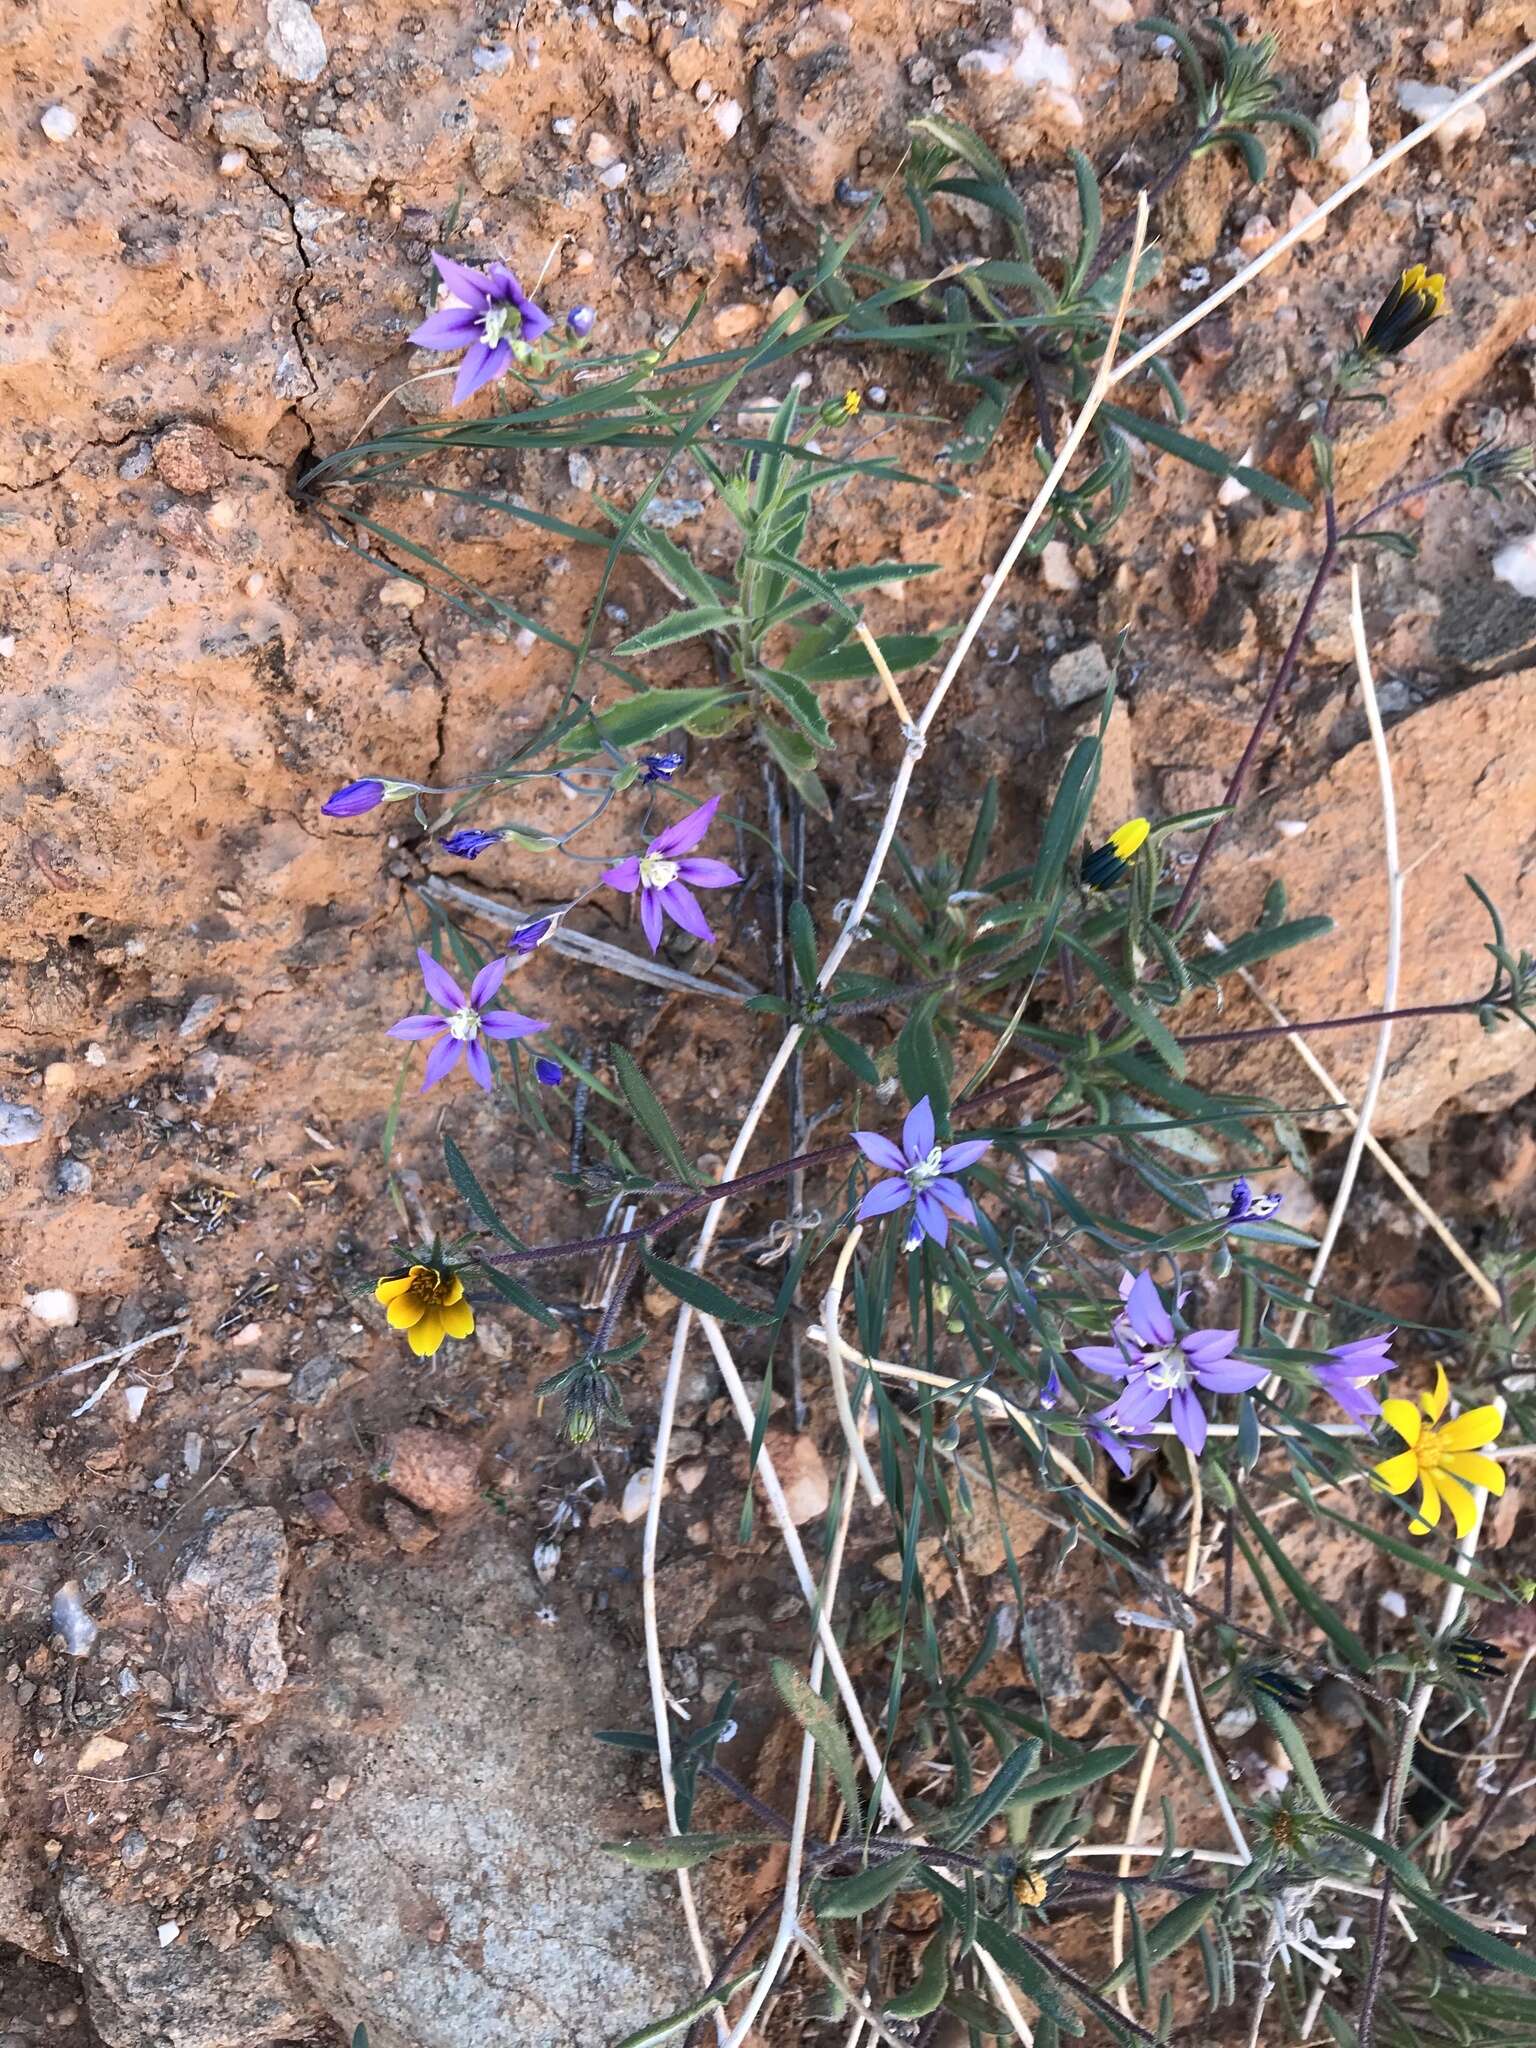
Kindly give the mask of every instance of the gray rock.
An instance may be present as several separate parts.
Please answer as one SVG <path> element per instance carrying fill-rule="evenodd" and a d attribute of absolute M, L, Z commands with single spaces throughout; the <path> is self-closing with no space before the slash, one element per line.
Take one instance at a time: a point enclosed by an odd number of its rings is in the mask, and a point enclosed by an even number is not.
<path fill-rule="evenodd" d="M 79 1962 L 90 2019 L 105 2048 L 223 2048 L 259 2048 L 307 2034 L 316 2015 L 311 1997 L 291 1980 L 268 1937 L 255 1934 L 224 1953 L 185 1936 L 163 1949 L 156 1934 L 159 1915 L 143 1904 L 108 1897 L 85 1872 L 70 1871 L 60 1886 L 60 1907 Z"/>
<path fill-rule="evenodd" d="M 515 185 L 522 174 L 523 158 L 519 147 L 499 129 L 487 128 L 476 134 L 471 145 L 471 160 L 476 178 L 490 196 L 504 196 Z"/>
<path fill-rule="evenodd" d="M 43 1120 L 39 1112 L 30 1106 L 0 1099 L 0 1148 L 20 1146 L 34 1142 L 42 1135 Z"/>
<path fill-rule="evenodd" d="M 145 1836 L 137 1829 L 131 1829 L 124 1837 L 119 1849 L 119 1856 L 124 1868 L 130 1871 L 135 1871 L 142 1867 L 149 1854 L 149 1845 Z"/>
<path fill-rule="evenodd" d="M 300 147 L 307 163 L 337 191 L 358 195 L 365 194 L 372 182 L 374 173 L 370 162 L 358 146 L 335 131 L 323 127 L 303 130 Z"/>
<path fill-rule="evenodd" d="M 213 1519 L 181 1555 L 164 1599 L 173 1649 L 179 1660 L 182 1692 L 196 1706 L 249 1723 L 265 1719 L 287 1678 L 287 1668 L 278 1633 L 288 1557 L 286 1536 L 280 1516 L 270 1507 L 230 1511 Z"/>
<path fill-rule="evenodd" d="M 66 1489 L 30 1436 L 13 1424 L 0 1420 L 0 1513 L 13 1516 L 45 1516 L 61 1508 L 67 1499 Z"/>
<path fill-rule="evenodd" d="M 259 109 L 247 106 L 232 106 L 220 110 L 214 117 L 214 132 L 219 142 L 227 148 L 241 148 L 258 155 L 282 151 L 286 146 L 282 137 L 274 132 Z"/>
<path fill-rule="evenodd" d="M 637 181 L 640 189 L 645 196 L 654 198 L 670 195 L 690 174 L 689 158 L 684 150 L 661 150 L 642 160 Z"/>
<path fill-rule="evenodd" d="M 1256 593 L 1255 606 L 1261 638 L 1267 646 L 1278 650 L 1289 643 L 1315 574 L 1315 565 L 1309 562 L 1281 562 L 1268 569 Z M 1330 579 L 1315 610 L 1306 639 L 1306 651 L 1314 658 L 1337 666 L 1353 662 L 1348 579 L 1337 575 Z"/>
<path fill-rule="evenodd" d="M 686 521 L 702 517 L 706 507 L 701 499 L 688 497 L 663 498 L 655 496 L 647 505 L 642 515 L 645 524 L 667 530 L 675 528 Z"/>
<path fill-rule="evenodd" d="M 567 464 L 570 483 L 578 490 L 591 491 L 596 481 L 595 465 L 589 456 L 580 451 L 570 451 Z"/>
<path fill-rule="evenodd" d="M 267 0 L 268 34 L 266 40 L 267 55 L 281 76 L 295 82 L 310 83 L 319 77 L 327 62 L 327 49 L 324 36 L 306 0 Z"/>
<path fill-rule="evenodd" d="M 1055 660 L 1047 672 L 1046 690 L 1050 701 L 1059 709 L 1069 709 L 1089 699 L 1102 696 L 1113 672 L 1098 642 L 1089 642 Z"/>
<path fill-rule="evenodd" d="M 643 1721 L 646 1705 L 634 1658 L 573 1612 L 553 1628 L 536 1624 L 533 1611 L 547 1595 L 528 1574 L 508 1572 L 503 1538 L 491 1527 L 459 1540 L 451 1571 L 390 1570 L 334 1563 L 310 1584 L 307 1632 L 316 1684 L 273 1724 L 262 1766 L 267 1789 L 309 1800 L 317 1740 L 332 1772 L 351 1776 L 349 1797 L 322 1820 L 318 1847 L 287 1877 L 275 1872 L 287 1860 L 271 1829 L 249 1828 L 246 1853 L 266 1864 L 278 1930 L 345 2037 L 365 2021 L 372 2048 L 597 2048 L 681 2005 L 695 1981 L 674 1898 L 665 1883 L 598 1855 L 597 1845 L 642 1825 L 619 1760 L 589 1740 L 593 1727 Z M 423 1902 L 447 1924 L 444 1939 L 421 1939 Z"/>
<path fill-rule="evenodd" d="M 490 45 L 479 45 L 471 53 L 471 62 L 476 70 L 488 76 L 500 76 L 509 68 L 514 54 L 511 47 L 504 42 Z"/>
<path fill-rule="evenodd" d="M 317 1406 L 327 1398 L 347 1369 L 344 1362 L 326 1354 L 320 1354 L 304 1363 L 298 1370 L 290 1387 L 290 1398 L 300 1405 Z"/>
<path fill-rule="evenodd" d="M 55 1171 L 54 1184 L 56 1193 L 61 1196 L 72 1196 L 89 1192 L 93 1182 L 93 1171 L 85 1162 L 70 1156 L 60 1158 Z"/>
<path fill-rule="evenodd" d="M 220 999 L 212 994 L 204 994 L 194 999 L 178 1026 L 178 1038 L 185 1039 L 195 1035 L 201 1028 L 216 1016 L 220 1007 Z"/>

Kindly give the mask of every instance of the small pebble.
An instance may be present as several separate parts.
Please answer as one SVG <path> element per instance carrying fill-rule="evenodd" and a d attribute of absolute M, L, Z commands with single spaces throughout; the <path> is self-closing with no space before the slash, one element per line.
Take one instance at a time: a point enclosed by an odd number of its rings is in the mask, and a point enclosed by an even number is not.
<path fill-rule="evenodd" d="M 58 143 L 71 139 L 78 130 L 78 120 L 72 110 L 62 104 L 55 104 L 48 107 L 41 116 L 40 125 L 43 133 L 50 141 Z"/>
<path fill-rule="evenodd" d="M 602 131 L 593 131 L 589 139 L 586 151 L 586 158 L 589 164 L 598 169 L 611 165 L 617 160 L 619 152 L 612 138 Z M 555 125 L 558 133 L 558 121 Z"/>
<path fill-rule="evenodd" d="M 180 1924 L 173 1920 L 168 1920 L 159 1924 L 157 1931 L 159 1943 L 162 1948 L 167 1948 L 174 1944 L 180 1933 Z"/>
<path fill-rule="evenodd" d="M 63 1639 L 66 1654 L 77 1659 L 88 1657 L 99 1636 L 99 1627 L 86 1611 L 82 1601 L 79 1580 L 70 1580 L 60 1586 L 53 1597 L 51 1609 L 51 1622 L 54 1633 Z"/>
<path fill-rule="evenodd" d="M 70 1290 L 53 1288 L 27 1294 L 23 1297 L 26 1307 L 36 1320 L 51 1328 L 73 1327 L 79 1320 L 80 1305 L 78 1297 Z"/>
<path fill-rule="evenodd" d="M 232 179 L 241 176 L 249 166 L 249 159 L 245 151 L 240 149 L 232 149 L 221 154 L 218 164 L 218 172 L 221 177 Z"/>
<path fill-rule="evenodd" d="M 743 117 L 743 107 L 735 98 L 725 97 L 715 102 L 711 109 L 711 117 L 724 139 L 728 141 L 734 138 L 740 128 Z"/>
<path fill-rule="evenodd" d="M 616 191 L 626 183 L 628 175 L 628 165 L 623 162 L 614 162 L 599 173 L 597 182 L 605 190 Z"/>
<path fill-rule="evenodd" d="M 646 1467 L 632 1474 L 626 1484 L 620 1510 L 623 1521 L 631 1524 L 644 1518 L 648 1511 L 654 1479 L 653 1467 Z M 663 1498 L 667 1489 L 663 1488 Z"/>

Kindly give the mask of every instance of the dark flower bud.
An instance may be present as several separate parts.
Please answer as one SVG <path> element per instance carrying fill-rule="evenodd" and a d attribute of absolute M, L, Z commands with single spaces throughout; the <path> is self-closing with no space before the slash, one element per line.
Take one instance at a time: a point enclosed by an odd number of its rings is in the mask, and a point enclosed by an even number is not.
<path fill-rule="evenodd" d="M 1501 1678 L 1506 1652 L 1498 1645 L 1463 1632 L 1446 1645 L 1446 1654 L 1453 1668 L 1461 1675 L 1480 1684 Z"/>
<path fill-rule="evenodd" d="M 581 304 L 568 311 L 566 322 L 568 331 L 575 339 L 582 340 L 588 338 L 595 328 L 597 314 L 593 305 Z"/>
<path fill-rule="evenodd" d="M 1423 263 L 1407 268 L 1377 308 L 1360 345 L 1360 354 L 1387 358 L 1402 353 L 1442 312 L 1445 299 L 1445 277 L 1441 273 L 1428 274 Z"/>
<path fill-rule="evenodd" d="M 1253 1671 L 1248 1676 L 1248 1684 L 1253 1691 L 1293 1713 L 1303 1710 L 1311 1704 L 1312 1691 L 1309 1686 L 1277 1670 L 1265 1668 Z"/>
<path fill-rule="evenodd" d="M 466 827 L 445 836 L 440 842 L 444 851 L 456 857 L 473 860 L 481 853 L 499 842 L 502 835 L 499 831 L 485 831 Z"/>
<path fill-rule="evenodd" d="M 639 780 L 643 785 L 660 782 L 669 783 L 676 771 L 684 765 L 684 755 L 678 751 L 662 754 L 655 754 L 642 757 L 641 769 Z"/>
<path fill-rule="evenodd" d="M 547 1086 L 559 1085 L 563 1078 L 564 1070 L 558 1062 L 546 1056 L 538 1056 L 534 1062 L 534 1072 L 539 1082 Z"/>
<path fill-rule="evenodd" d="M 385 798 L 385 786 L 382 780 L 370 778 L 351 782 L 336 789 L 321 807 L 326 815 L 345 817 L 361 814 L 378 806 Z"/>

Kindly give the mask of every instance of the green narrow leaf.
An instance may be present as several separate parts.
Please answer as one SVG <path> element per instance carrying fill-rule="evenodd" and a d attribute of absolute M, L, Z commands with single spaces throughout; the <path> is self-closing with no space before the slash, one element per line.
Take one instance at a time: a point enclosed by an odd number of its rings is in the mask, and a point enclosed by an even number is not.
<path fill-rule="evenodd" d="M 445 1130 L 443 1137 L 444 1156 L 451 1177 L 466 1206 L 482 1226 L 503 1241 L 520 1249 L 522 1243 L 504 1226 L 457 1144 Z"/>
<path fill-rule="evenodd" d="M 610 1054 L 620 1086 L 636 1117 L 659 1152 L 680 1180 L 691 1186 L 702 1186 L 699 1175 L 687 1160 L 675 1131 L 663 1108 L 628 1052 L 616 1043 L 610 1046 Z"/>
<path fill-rule="evenodd" d="M 1208 1891 L 1183 1899 L 1158 1921 L 1146 1935 L 1146 1960 L 1153 1965 L 1165 1960 L 1193 1937 L 1214 1911 L 1221 1897 L 1221 1891 L 1214 1887 Z M 1128 1957 L 1099 1987 L 1101 1995 L 1109 1995 L 1127 1981 L 1135 1966 L 1134 1959 Z"/>
<path fill-rule="evenodd" d="M 876 673 L 872 659 L 862 642 L 855 641 L 824 655 L 803 661 L 791 659 L 795 671 L 808 683 L 817 685 L 838 682 L 867 680 Z M 942 644 L 940 636 L 926 634 L 892 634 L 875 638 L 891 672 L 896 673 L 923 666 L 932 660 Z"/>
<path fill-rule="evenodd" d="M 1100 411 L 1124 431 L 1206 473 L 1239 481 L 1252 495 L 1286 510 L 1310 510 L 1310 503 L 1301 493 L 1265 472 L 1231 460 L 1216 449 L 1161 422 L 1107 403 Z"/>
<path fill-rule="evenodd" d="M 897 1069 L 908 1104 L 913 1107 L 925 1097 L 929 1100 L 937 1126 L 942 1130 L 947 1120 L 949 1103 L 947 1077 L 929 1013 L 929 1004 L 921 1003 L 908 1017 L 897 1043 Z"/>
<path fill-rule="evenodd" d="M 613 652 L 621 657 L 652 652 L 709 632 L 740 626 L 741 617 L 727 606 L 712 604 L 692 607 L 674 613 L 626 639 Z"/>
<path fill-rule="evenodd" d="M 804 902 L 798 899 L 790 904 L 788 916 L 788 937 L 796 974 L 802 988 L 808 992 L 815 991 L 820 968 L 813 920 Z"/>
<path fill-rule="evenodd" d="M 1188 1068 L 1183 1049 L 1149 1004 L 1144 1003 L 1095 951 L 1069 932 L 1062 931 L 1059 939 L 1086 967 L 1124 1015 L 1140 1029 L 1151 1048 L 1177 1078 L 1182 1080 Z"/>
<path fill-rule="evenodd" d="M 1071 755 L 1048 814 L 1035 869 L 1031 893 L 1035 902 L 1044 905 L 1051 901 L 1061 884 L 1067 859 L 1080 836 L 1096 789 L 1102 750 L 1099 739 L 1089 738 L 1079 741 Z"/>
<path fill-rule="evenodd" d="M 1139 1753 L 1136 1745 L 1109 1745 L 1051 1766 L 1016 1787 L 1010 1802 L 1011 1807 L 1029 1806 L 1072 1795 L 1125 1767 Z"/>
<path fill-rule="evenodd" d="M 1317 1810 L 1325 1816 L 1331 1816 L 1332 1809 L 1299 1726 L 1292 1715 L 1277 1701 L 1261 1690 L 1254 1688 L 1254 1703 L 1260 1716 L 1282 1746 L 1297 1776 Z"/>
<path fill-rule="evenodd" d="M 559 1318 L 530 1290 L 509 1275 L 482 1261 L 475 1268 L 477 1275 L 487 1281 L 497 1294 L 548 1329 L 562 1328 Z"/>
<path fill-rule="evenodd" d="M 1089 271 L 1098 248 L 1102 231 L 1102 210 L 1098 182 L 1091 163 L 1083 152 L 1073 148 L 1069 151 L 1075 178 L 1080 221 L 1079 241 L 1063 294 L 1066 299 L 1073 298 Z"/>
<path fill-rule="evenodd" d="M 787 670 L 760 667 L 752 672 L 764 692 L 788 712 L 811 745 L 821 751 L 832 747 L 832 735 L 815 690 L 801 677 Z"/>
<path fill-rule="evenodd" d="M 638 745 L 686 725 L 692 719 L 727 702 L 730 693 L 720 688 L 683 688 L 643 691 L 596 714 L 595 722 L 606 739 L 618 749 Z"/>
<path fill-rule="evenodd" d="M 1038 1766 L 1042 1744 L 1037 1740 L 1024 1740 L 1012 1749 L 984 1788 L 944 1817 L 939 1837 L 943 1846 L 958 1848 L 973 1837 L 1013 1800 L 1021 1783 Z"/>
<path fill-rule="evenodd" d="M 773 757 L 807 805 L 820 816 L 830 819 L 832 812 L 831 802 L 826 790 L 814 771 L 815 753 L 806 737 L 798 728 L 785 727 L 765 718 L 758 721 L 756 731 Z"/>
<path fill-rule="evenodd" d="M 873 1059 L 861 1044 L 841 1031 L 825 1024 L 817 1027 L 818 1035 L 827 1048 L 867 1086 L 874 1087 L 879 1084 L 879 1072 Z"/>
<path fill-rule="evenodd" d="M 672 1294 L 692 1307 L 724 1323 L 757 1327 L 770 1327 L 775 1321 L 773 1314 L 740 1302 L 705 1276 L 662 1259 L 648 1248 L 642 1248 L 641 1259 L 646 1271 Z"/>
<path fill-rule="evenodd" d="M 706 1991 L 686 2007 L 659 2021 L 647 2024 L 615 2044 L 615 2048 L 657 2048 L 693 2023 L 727 2002 L 735 1992 L 756 1973 L 749 1968 L 715 1991 Z"/>
<path fill-rule="evenodd" d="M 903 2020 L 925 2018 L 943 2003 L 949 1985 L 948 1964 L 949 1936 L 947 1926 L 942 1925 L 926 1945 L 918 1975 L 910 1988 L 885 2002 L 884 2010 L 888 2017 Z"/>
<path fill-rule="evenodd" d="M 602 1852 L 642 1869 L 691 1869 L 716 1854 L 735 1847 L 760 1845 L 780 1840 L 778 1835 L 755 1833 L 736 1835 L 720 1833 L 693 1833 L 604 1842 L 599 1845 Z"/>
<path fill-rule="evenodd" d="M 848 1878 L 827 1881 L 817 1894 L 816 1911 L 818 1918 L 852 1918 L 865 1914 L 881 1904 L 904 1885 L 910 1887 L 919 1882 L 916 1852 L 875 1862 Z"/>
<path fill-rule="evenodd" d="M 801 1674 L 784 1659 L 776 1658 L 771 1661 L 772 1678 L 782 1700 L 814 1742 L 821 1760 L 839 1787 L 850 1825 L 856 1826 L 863 1811 L 854 1759 L 849 1740 L 835 1709 L 812 1688 Z"/>

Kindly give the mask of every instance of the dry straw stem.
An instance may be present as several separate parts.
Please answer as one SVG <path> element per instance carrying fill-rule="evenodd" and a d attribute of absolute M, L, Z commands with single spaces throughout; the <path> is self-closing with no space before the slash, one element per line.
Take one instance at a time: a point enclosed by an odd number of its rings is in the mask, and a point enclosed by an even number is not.
<path fill-rule="evenodd" d="M 1126 285 L 1099 374 L 1083 410 L 996 569 L 989 577 L 917 726 L 910 734 L 877 839 L 853 906 L 817 980 L 826 989 L 858 935 L 894 838 L 917 757 L 946 694 L 1006 579 L 1056 491 L 1106 391 L 1247 286 L 1300 239 L 1299 227 L 1282 236 L 1264 253 L 1146 345 L 1116 371 L 1109 369 L 1145 238 L 1147 210 L 1145 194 L 1138 194 L 1135 240 L 1125 271 Z M 655 1477 L 644 1531 L 642 1589 L 648 1671 L 669 1826 L 677 1832 L 668 1712 L 662 1671 L 655 1577 L 661 1499 L 693 1311 L 685 1304 L 679 1312 L 662 1392 L 653 1467 Z M 1427 140 L 1444 122 L 1516 73 L 1536 55 L 1533 43 L 1377 158 L 1308 217 L 1309 233 L 1374 177 Z M 781 1041 L 738 1132 L 720 1179 L 736 1178 L 762 1117 L 803 1035 L 803 1026 L 793 1025 Z M 719 1207 L 708 1211 L 689 1265 L 696 1272 L 704 1269 L 723 1213 Z M 1021 2017 L 1014 2022 L 1025 2042 L 1032 2038 Z M 1010 1991 L 1007 2000 L 1011 2018 L 1018 2009 Z"/>

